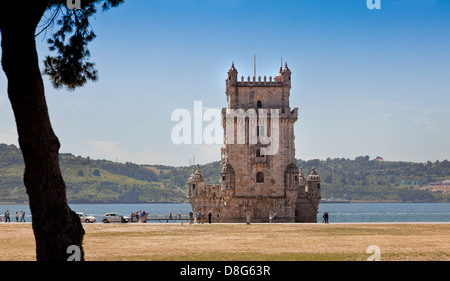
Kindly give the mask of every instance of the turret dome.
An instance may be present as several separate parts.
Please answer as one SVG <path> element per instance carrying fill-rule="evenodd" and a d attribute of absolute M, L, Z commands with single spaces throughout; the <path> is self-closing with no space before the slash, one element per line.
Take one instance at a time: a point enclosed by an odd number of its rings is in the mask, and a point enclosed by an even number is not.
<path fill-rule="evenodd" d="M 292 163 L 288 165 L 286 169 L 286 173 L 297 174 L 299 173 L 299 170 L 295 163 Z"/>
<path fill-rule="evenodd" d="M 194 168 L 192 173 L 191 175 L 188 179 L 188 183 L 199 182 L 205 181 L 204 180 L 204 178 L 200 170 L 200 166 L 197 164 L 196 168 Z"/>
<path fill-rule="evenodd" d="M 312 167 L 312 170 L 310 174 L 307 178 L 307 181 L 320 181 L 320 177 L 315 170 L 315 167 Z"/>
<path fill-rule="evenodd" d="M 238 72 L 234 66 L 234 62 L 232 62 L 232 66 L 231 67 L 228 71 L 228 73 L 238 73 Z"/>

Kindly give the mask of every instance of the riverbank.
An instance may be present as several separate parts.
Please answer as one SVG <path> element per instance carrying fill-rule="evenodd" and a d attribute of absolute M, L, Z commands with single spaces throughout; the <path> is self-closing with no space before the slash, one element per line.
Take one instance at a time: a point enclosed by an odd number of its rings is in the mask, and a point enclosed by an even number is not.
<path fill-rule="evenodd" d="M 179 260 L 252 261 L 297 261 L 314 260 L 365 261 L 371 254 L 366 253 L 368 246 L 375 245 L 379 247 L 380 259 L 385 261 L 404 260 L 450 260 L 450 223 L 377 223 L 301 224 L 193 224 L 161 224 L 82 224 L 86 232 L 84 242 L 85 256 L 86 260 L 98 261 L 111 260 L 125 260 L 129 261 L 140 260 L 148 261 L 152 260 L 173 261 Z M 35 243 L 30 223 L 0 223 L 0 260 L 35 260 Z"/>

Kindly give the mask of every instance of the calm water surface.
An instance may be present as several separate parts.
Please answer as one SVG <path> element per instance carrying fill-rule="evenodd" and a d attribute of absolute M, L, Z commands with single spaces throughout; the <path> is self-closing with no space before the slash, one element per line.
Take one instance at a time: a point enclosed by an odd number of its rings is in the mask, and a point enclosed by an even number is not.
<path fill-rule="evenodd" d="M 320 203 L 316 221 L 321 222 L 323 212 L 329 212 L 329 223 L 338 222 L 450 222 L 450 203 Z M 151 214 L 168 214 L 171 210 L 175 216 L 181 211 L 184 214 L 188 214 L 191 209 L 191 205 L 187 203 L 178 204 L 160 203 L 155 204 L 70 204 L 71 209 L 77 212 L 81 212 L 96 217 L 99 224 L 102 214 L 109 212 L 116 212 L 121 215 L 130 216 L 131 212 L 142 211 L 147 211 Z M 28 204 L 0 204 L 0 213 L 3 221 L 5 211 L 9 210 L 11 217 L 11 221 L 15 223 L 15 212 L 26 211 L 25 219 L 29 223 L 32 219 Z"/>

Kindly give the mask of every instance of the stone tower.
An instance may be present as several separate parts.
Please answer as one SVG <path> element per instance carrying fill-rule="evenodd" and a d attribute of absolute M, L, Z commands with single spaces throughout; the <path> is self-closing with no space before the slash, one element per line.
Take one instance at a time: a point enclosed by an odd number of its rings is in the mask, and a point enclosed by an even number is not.
<path fill-rule="evenodd" d="M 298 118 L 298 108 L 291 108 L 289 102 L 291 83 L 291 72 L 286 63 L 275 77 L 242 77 L 238 82 L 238 72 L 232 63 L 226 81 L 227 108 L 222 109 L 222 124 L 224 128 L 224 144 L 221 150 L 221 160 L 222 168 L 219 186 L 204 186 L 204 181 L 199 169 L 195 170 L 188 181 L 188 197 L 194 209 L 204 212 L 212 211 L 215 221 L 244 222 L 246 213 L 250 212 L 251 220 L 255 222 L 267 222 L 270 214 L 276 213 L 277 221 L 294 222 L 316 222 L 318 204 L 320 200 L 320 179 L 314 169 L 306 181 L 295 163 L 294 125 Z M 203 188 L 204 193 L 200 192 L 199 188 Z"/>

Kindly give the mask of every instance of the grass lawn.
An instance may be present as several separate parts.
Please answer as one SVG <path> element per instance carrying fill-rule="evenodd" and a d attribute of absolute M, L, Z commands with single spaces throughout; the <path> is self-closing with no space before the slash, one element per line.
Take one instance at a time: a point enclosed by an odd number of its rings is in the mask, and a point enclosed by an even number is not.
<path fill-rule="evenodd" d="M 307 260 L 348 261 L 364 261 L 371 255 L 365 252 L 370 245 L 376 245 L 380 248 L 380 260 L 450 260 L 450 223 L 401 223 L 331 224 L 197 224 L 193 225 L 185 224 L 110 224 L 96 223 L 94 224 L 83 224 L 86 234 L 84 240 L 85 259 L 105 261 L 109 260 L 118 261 L 122 260 L 133 261 L 137 260 L 182 261 L 194 260 L 233 261 L 303 261 Z M 0 260 L 35 260 L 35 243 L 30 223 L 0 223 Z"/>

